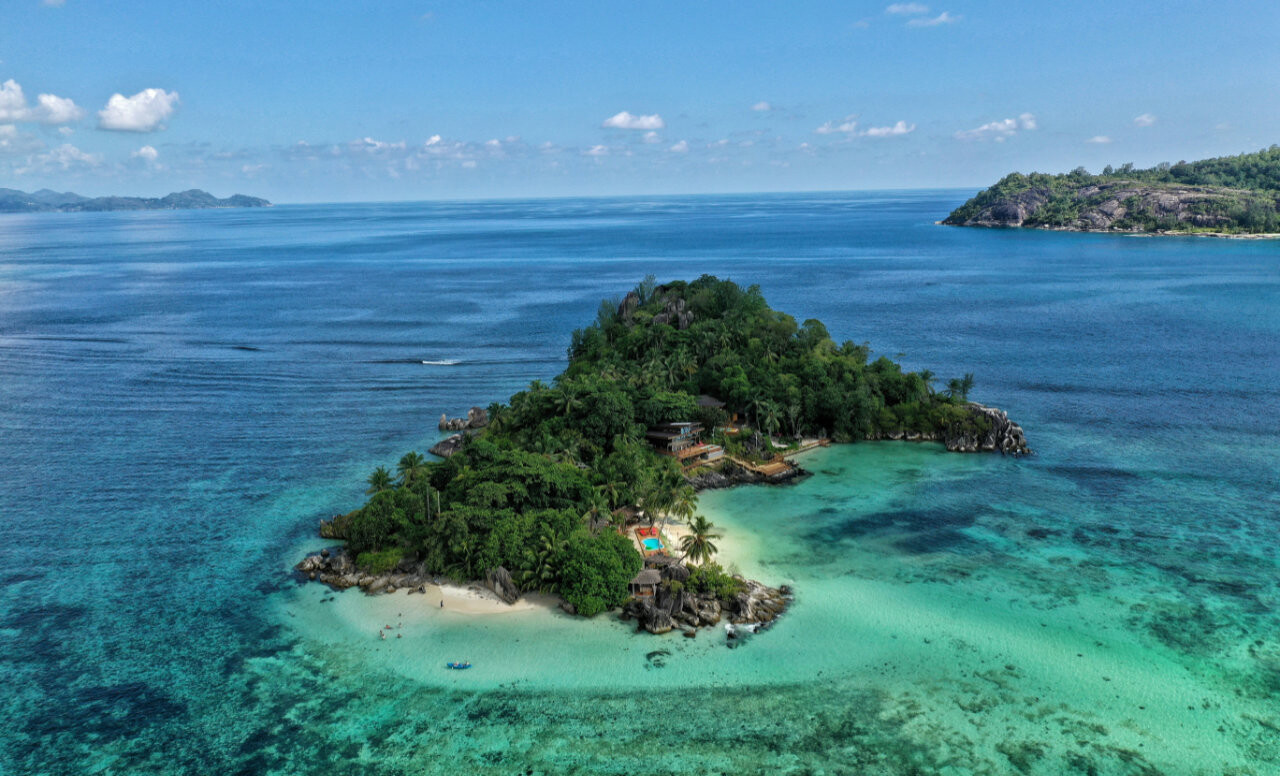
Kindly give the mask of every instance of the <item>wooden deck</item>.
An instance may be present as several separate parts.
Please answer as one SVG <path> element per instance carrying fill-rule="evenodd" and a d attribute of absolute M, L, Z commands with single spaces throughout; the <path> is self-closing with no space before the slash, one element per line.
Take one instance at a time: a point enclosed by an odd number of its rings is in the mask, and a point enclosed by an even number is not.
<path fill-rule="evenodd" d="M 726 457 L 750 471 L 758 473 L 768 477 L 772 477 L 796 469 L 796 465 L 780 457 L 767 463 L 761 464 L 754 464 L 745 460 L 726 454 Z M 823 447 L 827 447 L 832 443 L 826 438 L 813 441 L 785 454 L 789 456 Z"/>
<path fill-rule="evenodd" d="M 784 460 L 778 460 L 763 464 L 754 464 L 745 460 L 732 456 L 726 456 L 730 459 L 747 470 L 761 474 L 767 477 L 771 477 L 791 470 L 795 468 L 792 464 Z"/>

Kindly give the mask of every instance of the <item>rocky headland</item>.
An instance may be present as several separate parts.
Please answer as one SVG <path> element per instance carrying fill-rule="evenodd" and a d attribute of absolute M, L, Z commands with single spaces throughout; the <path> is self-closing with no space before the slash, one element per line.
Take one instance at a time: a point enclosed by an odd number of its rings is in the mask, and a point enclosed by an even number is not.
<path fill-rule="evenodd" d="M 965 453 L 994 452 L 1017 456 L 1032 454 L 1021 426 L 1011 421 L 1005 411 L 971 402 L 966 407 L 979 422 L 971 425 L 977 429 L 960 424 L 953 424 L 939 431 L 933 433 L 893 431 L 867 436 L 873 440 L 930 441 L 943 443 L 948 451 Z"/>
<path fill-rule="evenodd" d="M 1108 165 L 1097 175 L 1080 167 L 1066 174 L 1011 173 L 967 201 L 939 223 L 950 225 L 1007 228 L 1032 228 L 1069 231 L 1134 233 L 1257 238 L 1280 237 L 1280 144 L 1256 152 L 1189 162 L 1163 163 L 1147 169 L 1137 169 L 1130 162 L 1117 169 Z"/>
<path fill-rule="evenodd" d="M 1236 221 L 1230 214 L 1230 207 L 1239 200 L 1251 196 L 1249 191 L 1205 186 L 1157 186 L 1126 181 L 1084 185 L 1064 194 L 1047 186 L 1038 186 L 997 198 L 980 206 L 973 214 L 956 212 L 942 222 L 948 225 L 1006 228 L 1027 227 L 1067 231 L 1145 233 L 1175 232 L 1181 226 L 1209 230 L 1227 230 L 1235 226 Z M 1059 218 L 1060 203 L 1065 197 L 1072 207 L 1068 217 Z"/>

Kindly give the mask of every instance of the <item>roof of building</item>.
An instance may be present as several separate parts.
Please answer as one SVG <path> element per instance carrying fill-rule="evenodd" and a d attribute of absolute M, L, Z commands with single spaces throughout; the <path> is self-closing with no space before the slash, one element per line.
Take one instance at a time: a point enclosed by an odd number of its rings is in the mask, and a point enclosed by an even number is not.
<path fill-rule="evenodd" d="M 701 394 L 698 398 L 698 406 L 703 407 L 723 408 L 725 406 L 725 402 L 711 395 L 705 394 Z"/>
<path fill-rule="evenodd" d="M 658 585 L 661 581 L 661 573 L 653 569 L 642 569 L 631 581 L 631 585 Z"/>

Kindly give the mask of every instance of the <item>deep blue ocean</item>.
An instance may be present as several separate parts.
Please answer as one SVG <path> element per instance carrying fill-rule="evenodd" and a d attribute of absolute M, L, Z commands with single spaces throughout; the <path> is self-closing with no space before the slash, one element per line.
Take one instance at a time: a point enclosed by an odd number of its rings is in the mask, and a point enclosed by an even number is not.
<path fill-rule="evenodd" d="M 242 210 L 0 215 L 0 715 L 0 774 L 248 773 L 310 774 L 718 772 L 892 774 L 1278 774 L 1280 761 L 1280 242 L 955 229 L 936 225 L 969 192 L 931 191 L 297 206 Z M 368 471 L 435 442 L 438 416 L 489 403 L 562 370 L 570 333 L 645 277 L 692 279 L 706 272 L 760 287 L 772 306 L 941 378 L 975 373 L 974 399 L 1007 409 L 1038 454 L 1024 461 L 944 454 L 928 445 L 856 445 L 819 454 L 814 477 L 791 489 L 743 489 L 708 497 L 706 507 L 744 535 L 767 522 L 778 541 L 742 558 L 742 569 L 798 584 L 796 615 L 739 651 L 639 639 L 612 626 L 544 614 L 504 631 L 455 620 L 424 623 L 422 641 L 389 658 L 352 622 L 380 603 L 348 591 L 335 604 L 288 573 L 315 540 L 317 520 L 360 505 Z M 518 679 L 439 677 L 404 661 L 439 667 L 431 645 L 530 642 L 550 632 Z"/>

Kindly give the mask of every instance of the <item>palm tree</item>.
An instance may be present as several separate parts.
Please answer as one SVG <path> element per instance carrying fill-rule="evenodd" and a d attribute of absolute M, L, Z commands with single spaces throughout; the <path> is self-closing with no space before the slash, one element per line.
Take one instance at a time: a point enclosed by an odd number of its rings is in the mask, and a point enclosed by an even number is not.
<path fill-rule="evenodd" d="M 944 392 L 949 398 L 958 398 L 962 401 L 966 401 L 968 392 L 972 389 L 974 382 L 973 373 L 966 373 L 963 378 L 953 378 L 948 381 L 947 388 Z"/>
<path fill-rule="evenodd" d="M 618 508 L 621 497 L 623 484 L 618 482 L 610 481 L 595 487 L 597 492 L 604 496 L 611 508 Z"/>
<path fill-rule="evenodd" d="M 696 491 L 688 483 L 677 486 L 672 494 L 670 511 L 678 517 L 687 520 L 692 517 L 696 509 L 697 500 Z"/>
<path fill-rule="evenodd" d="M 397 465 L 397 472 L 400 478 L 400 484 L 407 487 L 426 473 L 426 461 L 424 457 L 415 451 L 411 451 L 403 456 Z"/>
<path fill-rule="evenodd" d="M 568 542 L 564 538 L 551 533 L 545 533 L 541 535 L 532 566 L 521 574 L 521 588 L 526 589 L 534 589 L 546 593 L 555 593 L 557 586 L 557 572 L 555 564 Z"/>
<path fill-rule="evenodd" d="M 378 466 L 367 480 L 369 487 L 366 491 L 366 494 L 375 494 L 392 487 L 392 478 L 390 473 L 384 466 Z"/>
<path fill-rule="evenodd" d="M 562 415 L 567 416 L 571 415 L 576 410 L 582 407 L 583 402 L 573 390 L 564 388 L 561 392 L 558 402 Z"/>
<path fill-rule="evenodd" d="M 689 525 L 690 534 L 682 538 L 681 547 L 685 559 L 700 563 L 708 560 L 719 550 L 712 540 L 721 538 L 722 535 L 713 531 L 716 526 L 701 515 L 697 515 L 691 521 Z"/>
<path fill-rule="evenodd" d="M 802 408 L 798 403 L 793 402 L 787 405 L 786 410 L 786 415 L 792 430 L 792 434 L 798 438 L 800 433 L 798 424 L 800 415 Z"/>
<path fill-rule="evenodd" d="M 587 501 L 587 508 L 582 517 L 588 524 L 594 534 L 600 522 L 602 515 L 610 515 L 608 503 L 604 496 L 598 492 L 592 492 Z"/>
<path fill-rule="evenodd" d="M 932 394 L 933 392 L 932 384 L 935 378 L 935 374 L 931 370 L 925 369 L 918 372 L 918 374 L 923 383 L 928 394 Z"/>
<path fill-rule="evenodd" d="M 767 403 L 767 399 L 761 394 L 757 394 L 750 400 L 749 404 L 752 410 L 752 416 L 757 429 L 761 424 L 761 418 L 765 404 Z"/>
<path fill-rule="evenodd" d="M 763 403 L 763 418 L 759 419 L 760 424 L 762 428 L 770 437 L 777 432 L 780 425 L 777 404 L 771 401 Z"/>

